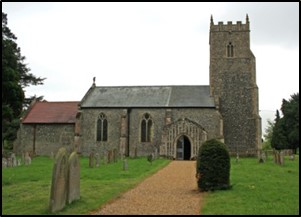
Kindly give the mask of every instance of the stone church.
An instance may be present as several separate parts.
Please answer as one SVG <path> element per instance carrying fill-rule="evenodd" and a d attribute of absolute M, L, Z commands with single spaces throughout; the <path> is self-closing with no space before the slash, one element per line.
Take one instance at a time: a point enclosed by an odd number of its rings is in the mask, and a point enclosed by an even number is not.
<path fill-rule="evenodd" d="M 92 85 L 80 102 L 36 102 L 23 118 L 17 140 L 14 147 L 16 152 L 29 151 L 39 155 L 49 155 L 51 151 L 56 152 L 60 146 L 65 146 L 69 150 L 76 148 L 79 153 L 86 156 L 92 151 L 105 155 L 110 150 L 117 150 L 121 155 L 130 156 L 143 156 L 153 153 L 174 159 L 187 160 L 194 158 L 197 154 L 199 148 L 206 140 L 214 138 L 221 140 L 227 145 L 231 154 L 250 155 L 256 155 L 261 146 L 261 119 L 259 115 L 258 96 L 258 88 L 256 82 L 256 76 L 255 57 L 250 49 L 250 34 L 249 19 L 246 15 L 246 24 L 239 21 L 235 24 L 231 22 L 215 24 L 211 16 L 209 37 L 210 51 L 210 85 L 188 86 L 126 86 L 112 87 L 96 86 L 94 78 Z"/>

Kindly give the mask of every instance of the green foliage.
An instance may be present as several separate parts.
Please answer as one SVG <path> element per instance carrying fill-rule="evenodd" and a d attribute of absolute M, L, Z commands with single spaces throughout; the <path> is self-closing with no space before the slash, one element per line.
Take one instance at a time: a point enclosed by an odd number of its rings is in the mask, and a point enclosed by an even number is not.
<path fill-rule="evenodd" d="M 291 97 L 288 101 L 284 99 L 283 99 L 282 103 L 281 110 L 283 114 L 283 126 L 287 134 L 287 140 L 288 146 L 287 148 L 296 150 L 299 146 L 299 93 L 298 93 L 291 95 Z"/>
<path fill-rule="evenodd" d="M 299 93 L 291 95 L 291 97 L 288 101 L 284 99 L 283 99 L 282 103 L 281 110 L 284 116 L 280 118 L 279 111 L 277 110 L 276 112 L 275 125 L 274 125 L 272 137 L 271 142 L 271 146 L 277 150 L 286 149 L 293 149 L 296 154 L 296 150 L 299 146 Z"/>
<path fill-rule="evenodd" d="M 147 160 L 152 164 L 153 159 L 153 155 L 151 154 L 147 156 Z"/>
<path fill-rule="evenodd" d="M 279 150 L 288 148 L 288 146 L 287 133 L 285 128 L 283 119 L 280 118 L 279 111 L 277 110 L 276 112 L 275 125 L 273 129 L 273 133 L 271 141 L 271 145 L 273 149 Z"/>
<path fill-rule="evenodd" d="M 240 158 L 239 163 L 235 162 L 235 158 L 231 158 L 231 183 L 234 187 L 229 191 L 217 191 L 204 194 L 202 199 L 205 203 L 202 203 L 201 214 L 206 215 L 295 215 L 299 215 L 299 155 L 296 156 L 294 161 L 289 160 L 289 156 L 285 156 L 285 165 L 280 167 L 275 165 L 272 155 L 267 158 L 266 163 L 258 163 L 258 158 Z"/>
<path fill-rule="evenodd" d="M 25 61 L 25 57 L 21 55 L 21 50 L 18 46 L 16 42 L 17 38 L 10 30 L 7 25 L 7 15 L 2 12 L 2 140 L 7 140 L 11 142 L 15 139 L 18 127 L 14 126 L 16 122 L 20 117 L 22 110 L 23 103 L 25 99 L 24 88 L 30 85 L 36 85 L 43 84 L 43 80 L 46 78 L 36 78 L 33 74 L 29 73 L 30 70 L 24 62 Z"/>
<path fill-rule="evenodd" d="M 213 139 L 207 141 L 203 143 L 199 150 L 197 161 L 197 167 L 198 187 L 200 191 L 218 190 L 222 190 L 231 188 L 230 183 L 230 156 L 226 146 L 221 142 L 217 140 Z"/>

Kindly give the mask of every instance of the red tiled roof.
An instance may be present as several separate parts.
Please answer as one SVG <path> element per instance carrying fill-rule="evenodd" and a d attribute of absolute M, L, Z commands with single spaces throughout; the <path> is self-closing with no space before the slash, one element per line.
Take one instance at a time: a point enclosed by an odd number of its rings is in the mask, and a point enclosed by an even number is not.
<path fill-rule="evenodd" d="M 77 111 L 78 111 L 78 103 L 80 102 L 36 102 L 32 107 L 29 112 L 24 118 L 21 123 L 71 123 L 75 123 Z"/>

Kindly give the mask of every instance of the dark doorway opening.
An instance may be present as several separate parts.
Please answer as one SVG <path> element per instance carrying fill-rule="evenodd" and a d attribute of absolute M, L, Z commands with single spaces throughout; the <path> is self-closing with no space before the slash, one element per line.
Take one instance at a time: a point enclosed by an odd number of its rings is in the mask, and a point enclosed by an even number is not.
<path fill-rule="evenodd" d="M 177 154 L 176 159 L 181 160 L 190 160 L 191 154 L 191 144 L 188 138 L 188 137 L 183 135 L 182 137 L 181 135 L 177 141 Z"/>

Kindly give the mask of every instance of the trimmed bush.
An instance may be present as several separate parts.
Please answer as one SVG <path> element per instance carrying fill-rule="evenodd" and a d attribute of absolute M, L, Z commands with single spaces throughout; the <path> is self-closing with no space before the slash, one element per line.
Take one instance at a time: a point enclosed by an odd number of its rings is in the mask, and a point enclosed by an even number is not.
<path fill-rule="evenodd" d="M 197 179 L 198 187 L 200 191 L 219 190 L 231 189 L 230 182 L 230 157 L 229 152 L 225 144 L 215 139 L 211 139 L 202 144 L 199 150 L 197 161 L 196 175 Z"/>

